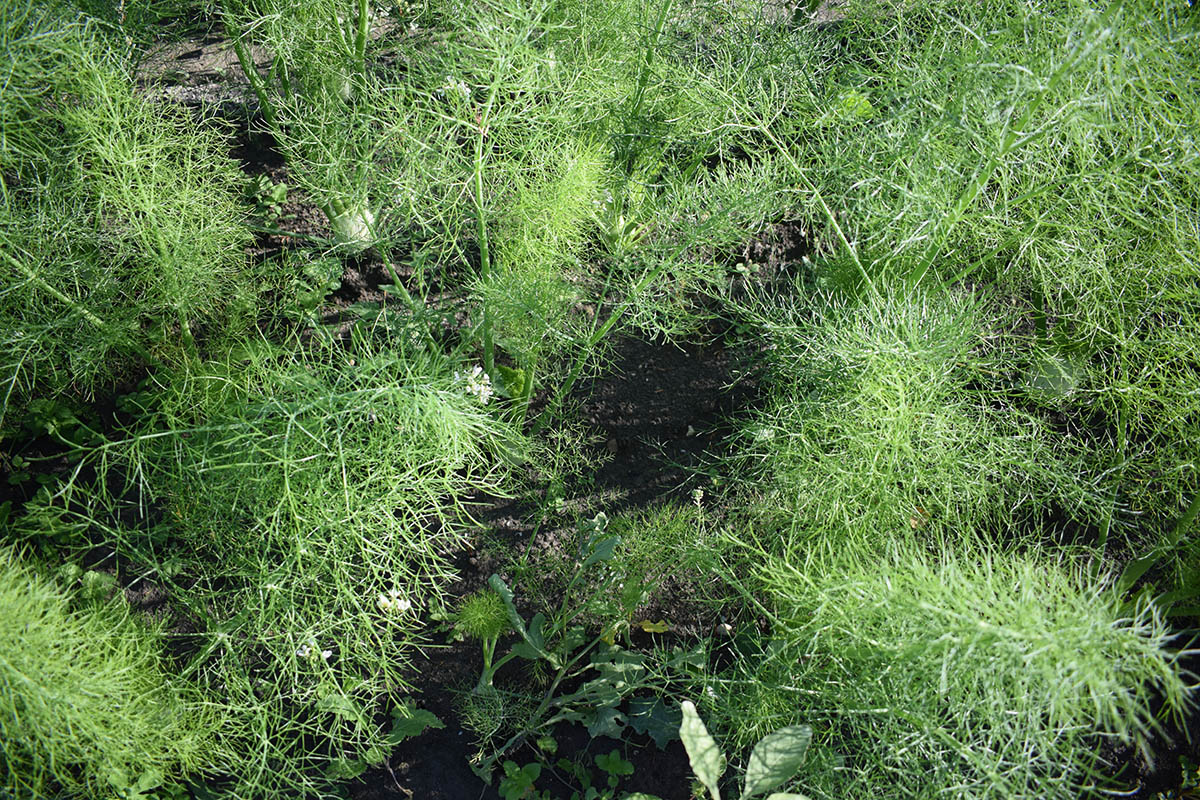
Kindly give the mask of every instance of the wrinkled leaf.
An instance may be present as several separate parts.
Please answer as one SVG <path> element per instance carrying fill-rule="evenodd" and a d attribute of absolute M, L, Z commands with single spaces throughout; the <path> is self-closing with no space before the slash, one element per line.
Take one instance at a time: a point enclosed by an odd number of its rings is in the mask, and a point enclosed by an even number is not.
<path fill-rule="evenodd" d="M 525 380 L 525 371 L 522 369 L 509 367 L 501 364 L 495 364 L 496 375 L 499 379 L 497 384 L 503 395 L 509 398 L 518 398 L 522 396 Z"/>
<path fill-rule="evenodd" d="M 616 739 L 620 739 L 625 723 L 625 717 L 613 707 L 602 707 L 596 709 L 586 718 L 586 722 L 589 735 L 593 738 L 603 736 Z"/>
<path fill-rule="evenodd" d="M 679 738 L 679 730 L 681 718 L 679 709 L 671 706 L 658 697 L 636 698 L 631 700 L 629 706 L 628 721 L 631 728 L 638 733 L 650 735 L 659 749 L 665 749 L 670 742 Z"/>
<path fill-rule="evenodd" d="M 360 712 L 355 703 L 347 697 L 341 694 L 328 694 L 319 698 L 317 705 L 319 710 L 333 714 L 349 721 L 355 722 L 360 719 Z"/>
<path fill-rule="evenodd" d="M 696 778 L 707 788 L 713 800 L 720 800 L 718 782 L 726 767 L 725 757 L 699 716 L 695 706 L 690 700 L 684 700 L 680 706 L 681 714 L 680 735 Z"/>
<path fill-rule="evenodd" d="M 602 654 L 596 655 L 591 665 L 600 674 L 600 679 L 608 681 L 620 690 L 638 682 L 644 675 L 646 671 L 644 655 L 633 653 L 614 647 Z"/>
<path fill-rule="evenodd" d="M 164 781 L 163 773 L 159 770 L 152 768 L 145 771 L 140 775 L 136 785 L 137 792 L 147 792 L 162 785 Z"/>
<path fill-rule="evenodd" d="M 803 763 L 812 739 L 812 728 L 807 725 L 795 725 L 782 728 L 762 738 L 754 747 L 746 769 L 744 789 L 741 796 L 742 800 L 772 790 L 793 777 Z"/>

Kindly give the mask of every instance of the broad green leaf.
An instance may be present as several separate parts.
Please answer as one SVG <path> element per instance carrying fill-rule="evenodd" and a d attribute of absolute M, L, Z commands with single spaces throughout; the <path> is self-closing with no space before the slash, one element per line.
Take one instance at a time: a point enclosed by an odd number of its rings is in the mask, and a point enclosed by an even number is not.
<path fill-rule="evenodd" d="M 746 768 L 745 783 L 741 800 L 770 791 L 793 777 L 803 763 L 812 738 L 812 727 L 807 725 L 796 725 L 782 728 L 764 737 L 755 745 Z"/>
<path fill-rule="evenodd" d="M 631 728 L 638 733 L 650 735 L 660 750 L 665 749 L 668 743 L 679 738 L 680 714 L 678 708 L 670 706 L 657 696 L 649 698 L 633 698 L 629 704 L 628 721 Z"/>
<path fill-rule="evenodd" d="M 349 721 L 358 721 L 361 716 L 361 712 L 355 703 L 345 695 L 331 693 L 320 697 L 317 703 L 318 709 L 338 716 Z"/>
<path fill-rule="evenodd" d="M 353 780 L 367 771 L 367 765 L 360 760 L 339 758 L 331 761 L 325 771 L 325 776 L 331 780 Z"/>
<path fill-rule="evenodd" d="M 392 729 L 387 738 L 388 743 L 394 745 L 421 734 L 428 728 L 441 729 L 445 728 L 444 723 L 435 715 L 427 710 L 411 708 L 408 704 L 400 704 L 392 713 L 394 720 Z"/>
<path fill-rule="evenodd" d="M 707 788 L 713 800 L 720 800 L 718 782 L 726 767 L 725 757 L 701 720 L 694 704 L 688 700 L 681 702 L 681 712 L 680 735 L 696 778 Z"/>
<path fill-rule="evenodd" d="M 613 749 L 609 754 L 597 754 L 594 758 L 597 767 L 609 775 L 618 776 L 628 776 L 634 774 L 634 765 L 621 757 L 619 750 Z"/>
<path fill-rule="evenodd" d="M 620 739 L 625 723 L 625 716 L 612 707 L 601 707 L 594 710 L 586 719 L 588 733 L 593 739 L 602 736 L 616 739 Z"/>
<path fill-rule="evenodd" d="M 609 560 L 613 557 L 616 547 L 621 541 L 620 537 L 615 534 L 608 534 L 589 544 L 590 551 L 582 563 L 580 569 L 582 569 L 596 563 Z"/>
<path fill-rule="evenodd" d="M 162 772 L 153 768 L 149 768 L 140 775 L 136 785 L 137 792 L 147 792 L 162 785 L 164 781 Z"/>
<path fill-rule="evenodd" d="M 645 632 L 650 633 L 664 633 L 670 630 L 670 625 L 664 620 L 656 621 L 644 620 L 639 623 L 640 628 Z"/>
<path fill-rule="evenodd" d="M 544 639 L 542 631 L 546 620 L 544 613 L 538 612 L 531 620 L 528 629 L 528 640 L 533 647 L 540 650 L 544 648 Z"/>

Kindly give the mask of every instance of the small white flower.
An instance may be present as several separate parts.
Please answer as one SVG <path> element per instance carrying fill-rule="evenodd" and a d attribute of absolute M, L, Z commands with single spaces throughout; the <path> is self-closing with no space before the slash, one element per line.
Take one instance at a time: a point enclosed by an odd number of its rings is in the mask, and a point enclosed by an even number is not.
<path fill-rule="evenodd" d="M 312 651 L 311 645 L 305 644 L 296 650 L 296 655 L 301 658 L 308 658 Z"/>
<path fill-rule="evenodd" d="M 446 75 L 443 84 L 437 90 L 437 94 L 444 96 L 451 96 L 455 95 L 464 101 L 469 100 L 471 93 L 470 89 L 464 81 L 455 79 L 450 75 Z"/>
<path fill-rule="evenodd" d="M 704 492 L 701 488 L 697 488 L 692 491 L 691 496 L 694 503 L 697 507 L 701 507 L 704 496 Z"/>
<path fill-rule="evenodd" d="M 325 649 L 327 650 L 322 650 L 320 654 L 322 659 L 328 661 L 332 654 L 332 650 Z"/>
<path fill-rule="evenodd" d="M 406 598 L 402 597 L 402 593 L 396 589 L 391 589 L 386 595 L 380 594 L 377 601 L 378 607 L 385 612 L 389 612 L 402 613 L 411 610 L 413 606 L 411 601 Z"/>
<path fill-rule="evenodd" d="M 464 384 L 468 394 L 476 397 L 485 406 L 494 393 L 490 377 L 481 366 L 476 365 L 470 372 L 456 372 L 454 377 L 456 381 Z"/>

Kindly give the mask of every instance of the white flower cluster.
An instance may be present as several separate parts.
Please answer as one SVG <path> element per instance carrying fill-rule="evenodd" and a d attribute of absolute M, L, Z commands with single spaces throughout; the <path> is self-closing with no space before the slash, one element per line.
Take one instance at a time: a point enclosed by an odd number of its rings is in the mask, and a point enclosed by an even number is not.
<path fill-rule="evenodd" d="M 613 196 L 610 190 L 605 190 L 604 195 L 605 195 L 604 199 L 594 198 L 592 201 L 593 206 L 600 208 L 608 208 L 612 207 L 615 201 Z"/>
<path fill-rule="evenodd" d="M 457 96 L 460 100 L 465 101 L 469 100 L 471 95 L 470 89 L 465 82 L 460 79 L 455 79 L 452 75 L 447 75 L 443 84 L 437 91 L 438 94 L 444 96 Z"/>
<path fill-rule="evenodd" d="M 465 384 L 467 393 L 478 398 L 481 404 L 486 405 L 494 393 L 490 377 L 481 366 L 476 365 L 468 372 L 455 372 L 455 381 Z"/>
<path fill-rule="evenodd" d="M 314 637 L 309 637 L 308 642 L 302 645 L 297 649 L 296 654 L 298 657 L 306 659 L 315 653 L 319 653 L 322 660 L 328 661 L 333 654 L 333 651 L 328 649 L 320 649 Z"/>
<path fill-rule="evenodd" d="M 402 613 L 411 610 L 413 606 L 411 601 L 402 597 L 399 590 L 393 589 L 385 594 L 380 594 L 377 600 L 377 604 L 380 609 L 386 613 Z"/>

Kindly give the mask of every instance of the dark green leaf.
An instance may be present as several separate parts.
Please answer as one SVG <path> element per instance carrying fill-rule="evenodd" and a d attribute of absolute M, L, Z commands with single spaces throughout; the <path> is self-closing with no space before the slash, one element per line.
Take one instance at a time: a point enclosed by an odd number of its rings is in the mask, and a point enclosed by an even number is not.
<path fill-rule="evenodd" d="M 626 776 L 634 774 L 634 765 L 630 762 L 622 758 L 618 750 L 614 749 L 607 754 L 599 754 L 595 756 L 595 762 L 597 767 L 606 773 L 616 776 Z"/>
<path fill-rule="evenodd" d="M 586 723 L 589 734 L 592 738 L 603 736 L 620 739 L 626 718 L 613 707 L 601 707 L 594 710 L 590 717 L 586 718 Z"/>
<path fill-rule="evenodd" d="M 407 739 L 420 735 L 428 728 L 442 729 L 446 726 L 435 714 L 423 709 L 415 709 L 403 703 L 391 712 L 394 720 L 392 729 L 386 740 L 389 744 L 395 745 Z"/>
<path fill-rule="evenodd" d="M 681 714 L 678 708 L 670 706 L 659 697 L 635 698 L 630 701 L 628 719 L 630 727 L 639 734 L 649 734 L 660 750 L 664 748 L 672 741 L 679 738 L 679 728 L 681 720 Z"/>

